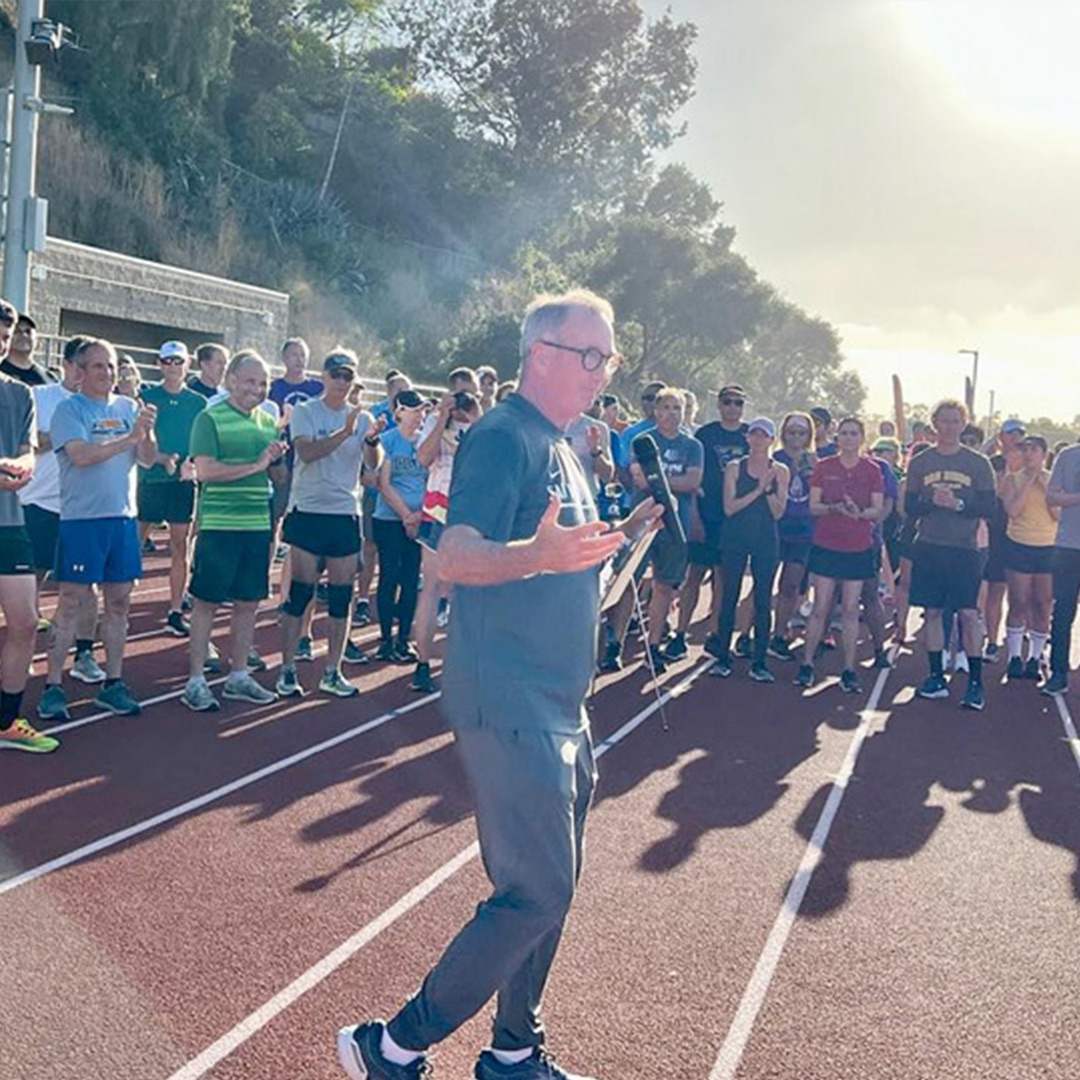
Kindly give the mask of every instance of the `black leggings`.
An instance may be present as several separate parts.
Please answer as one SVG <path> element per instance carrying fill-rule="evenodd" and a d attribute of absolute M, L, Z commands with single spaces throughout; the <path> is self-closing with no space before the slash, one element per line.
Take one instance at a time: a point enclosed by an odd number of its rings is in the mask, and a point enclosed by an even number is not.
<path fill-rule="evenodd" d="M 729 654 L 730 642 L 734 629 L 744 570 L 749 559 L 753 585 L 752 591 L 754 611 L 753 628 L 753 662 L 758 665 L 764 663 L 769 642 L 773 585 L 778 563 L 778 555 L 775 543 L 751 547 L 745 544 L 726 544 L 722 545 L 722 572 L 723 576 L 722 603 L 719 619 L 719 634 L 721 651 L 725 657 Z"/>
<path fill-rule="evenodd" d="M 1053 581 L 1053 607 L 1051 637 L 1051 669 L 1053 674 L 1067 676 L 1069 670 L 1071 631 L 1076 616 L 1078 596 L 1080 592 L 1080 550 L 1057 547 L 1054 552 L 1052 565 Z"/>
<path fill-rule="evenodd" d="M 408 536 L 401 520 L 374 519 L 372 525 L 379 556 L 379 579 L 377 591 L 377 603 L 382 641 L 392 641 L 395 617 L 398 624 L 398 634 L 401 640 L 409 640 L 417 604 L 421 559 L 421 546 Z"/>

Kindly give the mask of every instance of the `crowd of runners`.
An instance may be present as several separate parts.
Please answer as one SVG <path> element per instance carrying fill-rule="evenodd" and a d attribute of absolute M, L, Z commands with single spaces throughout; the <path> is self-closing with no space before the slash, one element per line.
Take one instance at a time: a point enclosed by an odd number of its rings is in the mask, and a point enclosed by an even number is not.
<path fill-rule="evenodd" d="M 314 360 L 301 338 L 283 343 L 278 376 L 257 352 L 168 340 L 158 350 L 159 381 L 142 383 L 138 367 L 104 339 L 69 339 L 58 374 L 35 363 L 36 329 L 33 319 L 0 301 L 0 600 L 6 627 L 0 662 L 0 747 L 47 752 L 60 743 L 27 721 L 22 705 L 37 632 L 48 631 L 48 661 L 36 715 L 47 723 L 70 719 L 64 673 L 97 686 L 96 704 L 117 714 L 137 714 L 142 706 L 122 675 L 131 594 L 156 529 L 167 526 L 170 572 L 161 630 L 189 642 L 189 676 L 181 701 L 195 712 L 221 708 L 207 676 L 227 671 L 220 697 L 260 704 L 308 693 L 298 665 L 323 652 L 318 692 L 344 698 L 358 695 L 345 667 L 380 662 L 410 666 L 414 691 L 433 692 L 434 638 L 448 624 L 453 597 L 439 578 L 438 545 L 447 517 L 455 452 L 471 424 L 516 389 L 487 367 L 454 369 L 441 396 L 425 397 L 401 371 L 387 372 L 383 400 L 365 408 L 358 358 L 346 348 Z M 637 584 L 606 616 L 598 646 L 598 671 L 619 670 L 636 634 L 653 673 L 688 656 L 692 619 L 706 587 L 711 599 L 702 645 L 714 659 L 709 674 L 729 678 L 743 659 L 755 682 L 775 682 L 775 662 L 790 662 L 795 686 L 808 690 L 833 666 L 843 692 L 861 691 L 856 651 L 862 625 L 873 644 L 873 666 L 888 667 L 891 644 L 905 644 L 910 607 L 924 609 L 928 676 L 916 692 L 923 698 L 949 698 L 951 672 L 966 672 L 962 705 L 984 708 L 983 665 L 1004 659 L 1008 679 L 1032 679 L 1046 695 L 1067 691 L 1070 635 L 1080 586 L 1080 446 L 1054 446 L 1013 418 L 988 434 L 970 423 L 963 403 L 943 399 L 906 440 L 887 420 L 872 434 L 858 417 L 834 418 L 824 406 L 746 420 L 748 394 L 734 383 L 715 392 L 717 415 L 698 426 L 694 394 L 654 381 L 641 391 L 639 419 L 608 393 L 565 429 L 603 518 L 620 521 L 649 491 L 634 444 L 643 435 L 656 445 L 682 528 L 658 531 Z M 282 661 L 272 685 L 253 642 L 258 610 L 270 604 L 278 614 Z M 219 656 L 211 641 L 215 612 L 229 605 L 228 658 Z M 379 645 L 369 654 L 350 639 L 350 630 L 375 622 Z M 40 591 L 56 590 L 58 604 L 50 622 L 38 618 Z M 324 652 L 312 642 L 313 613 L 326 608 Z"/>

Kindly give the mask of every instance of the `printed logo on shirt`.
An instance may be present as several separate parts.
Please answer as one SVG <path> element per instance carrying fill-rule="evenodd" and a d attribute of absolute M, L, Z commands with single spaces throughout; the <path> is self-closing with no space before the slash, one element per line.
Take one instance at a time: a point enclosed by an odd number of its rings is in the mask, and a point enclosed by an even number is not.
<path fill-rule="evenodd" d="M 101 443 L 107 443 L 126 436 L 133 430 L 131 422 L 127 419 L 122 417 L 102 417 L 93 420 L 90 427 L 90 434 L 93 441 Z"/>
<path fill-rule="evenodd" d="M 595 506 L 590 496 L 587 482 L 577 457 L 566 443 L 554 444 L 549 468 L 549 492 L 558 496 L 560 503 L 559 525 L 566 526 L 581 524 L 597 520 Z"/>

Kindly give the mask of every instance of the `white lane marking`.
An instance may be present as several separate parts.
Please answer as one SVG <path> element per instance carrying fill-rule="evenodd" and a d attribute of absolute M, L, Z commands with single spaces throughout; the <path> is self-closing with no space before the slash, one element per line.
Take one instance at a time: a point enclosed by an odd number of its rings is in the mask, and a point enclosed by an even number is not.
<path fill-rule="evenodd" d="M 841 768 L 833 784 L 798 868 L 785 895 L 781 909 L 774 923 L 709 1076 L 709 1080 L 731 1080 L 735 1075 L 758 1014 L 766 996 L 814 872 L 822 858 L 825 844 L 851 777 L 861 748 L 873 724 L 883 719 L 878 707 L 891 668 L 880 671 L 865 708 L 861 712 L 861 722 L 850 743 Z M 890 658 L 895 663 L 895 649 Z"/>
<path fill-rule="evenodd" d="M 1080 738 L 1069 710 L 1064 695 L 1054 695 L 1054 700 L 1065 731 L 1066 737 L 1078 768 L 1080 770 Z"/>
<path fill-rule="evenodd" d="M 108 835 L 0 882 L 0 896 L 41 877 L 115 846 L 186 814 L 204 807 L 248 786 L 339 745 L 436 700 L 439 693 L 427 695 L 298 752 L 128 827 Z"/>
<path fill-rule="evenodd" d="M 170 1076 L 167 1080 L 198 1080 L 300 998 L 326 978 L 393 923 L 407 913 L 479 854 L 479 845 L 473 842 L 403 896 L 393 905 L 332 951 L 201 1053 Z M 596 747 L 595 754 L 597 759 L 617 744 L 669 700 L 684 692 L 713 663 L 710 657 Z"/>

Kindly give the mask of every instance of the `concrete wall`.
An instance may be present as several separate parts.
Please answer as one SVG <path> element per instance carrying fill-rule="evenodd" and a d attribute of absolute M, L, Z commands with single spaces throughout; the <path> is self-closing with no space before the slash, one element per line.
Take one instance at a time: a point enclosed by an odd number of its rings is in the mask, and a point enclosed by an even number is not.
<path fill-rule="evenodd" d="M 251 346 L 276 363 L 281 343 L 288 337 L 289 297 L 283 293 L 50 237 L 45 252 L 34 256 L 29 309 L 44 338 L 67 337 L 77 333 L 101 335 L 137 354 L 155 349 L 162 341 L 177 337 L 193 347 L 203 341 L 223 341 L 231 350 Z"/>

